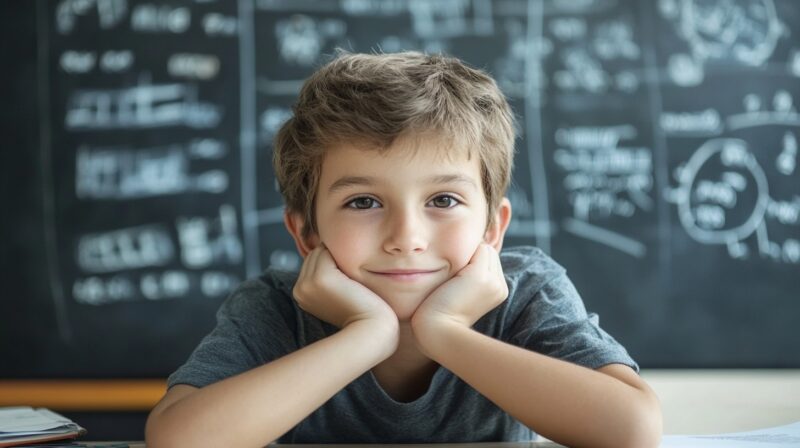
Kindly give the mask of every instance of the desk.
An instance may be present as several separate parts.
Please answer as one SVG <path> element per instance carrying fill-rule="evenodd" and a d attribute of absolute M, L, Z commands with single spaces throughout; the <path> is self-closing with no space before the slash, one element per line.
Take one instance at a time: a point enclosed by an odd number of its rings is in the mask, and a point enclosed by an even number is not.
<path fill-rule="evenodd" d="M 742 370 L 723 369 L 713 370 L 654 370 L 643 369 L 641 375 L 655 391 L 661 400 L 665 434 L 714 434 L 747 431 L 779 426 L 800 421 L 800 369 L 764 369 Z"/>
<path fill-rule="evenodd" d="M 784 425 L 800 420 L 800 369 L 710 370 L 678 370 L 644 369 L 641 375 L 653 388 L 661 399 L 665 434 L 714 434 L 746 431 Z M 8 399 L 6 405 L 18 405 L 40 396 L 44 398 L 35 405 L 52 407 L 58 410 L 64 399 L 56 400 L 58 394 L 40 384 L 31 382 L 28 389 L 16 388 L 10 383 L 6 391 L 17 393 L 18 399 Z M 99 397 L 115 403 L 115 407 L 106 410 L 114 410 L 123 399 L 140 389 L 118 386 L 126 393 L 121 395 L 90 393 L 93 389 L 88 385 L 69 383 L 67 389 L 74 395 L 80 395 L 83 401 L 73 403 L 68 409 L 84 409 L 75 405 L 98 404 L 94 401 L 84 403 L 87 397 Z M 150 409 L 157 401 L 164 389 L 163 380 L 143 389 L 148 392 L 143 403 L 132 403 L 145 410 Z M 550 442 L 539 442 L 531 444 L 501 444 L 510 448 L 521 446 L 525 448 L 554 447 L 561 446 Z M 4 397 L 4 389 L 0 386 L 0 404 Z M 141 444 L 131 446 L 139 448 L 145 446 Z"/>

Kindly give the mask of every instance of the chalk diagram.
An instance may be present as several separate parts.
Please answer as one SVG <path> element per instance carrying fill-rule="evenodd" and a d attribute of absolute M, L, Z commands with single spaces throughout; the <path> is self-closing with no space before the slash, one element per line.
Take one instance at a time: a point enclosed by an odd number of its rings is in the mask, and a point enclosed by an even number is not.
<path fill-rule="evenodd" d="M 592 94 L 600 94 L 612 92 L 631 93 L 637 91 L 642 81 L 634 66 L 641 56 L 642 52 L 635 35 L 632 20 L 624 17 L 590 25 L 585 18 L 577 17 L 561 17 L 550 20 L 546 27 L 553 37 L 554 44 L 561 48 L 557 52 L 561 68 L 553 74 L 553 84 L 560 90 L 566 92 L 586 92 Z"/>
<path fill-rule="evenodd" d="M 685 165 L 677 171 L 676 176 L 681 185 L 674 199 L 677 205 L 679 218 L 683 226 L 692 238 L 699 242 L 709 244 L 735 244 L 751 235 L 763 221 L 768 197 L 768 180 L 763 170 L 749 150 L 746 142 L 739 139 L 722 138 L 709 140 L 698 149 Z M 712 180 L 713 175 L 708 172 L 711 165 L 724 169 L 719 178 Z"/>
<path fill-rule="evenodd" d="M 675 170 L 674 176 L 678 183 L 678 187 L 667 191 L 666 199 L 676 205 L 680 222 L 690 237 L 701 244 L 714 245 L 726 245 L 729 255 L 735 259 L 749 259 L 750 249 L 744 242 L 755 235 L 759 255 L 776 261 L 796 264 L 800 262 L 800 241 L 790 238 L 780 243 L 770 240 L 767 230 L 767 219 L 773 219 L 783 225 L 797 225 L 800 212 L 800 196 L 795 196 L 793 201 L 779 201 L 770 197 L 767 175 L 753 153 L 753 149 L 747 141 L 734 138 L 717 138 L 706 141 L 687 162 Z M 787 133 L 783 143 L 782 156 L 796 147 L 796 140 L 792 133 Z M 781 174 L 790 174 L 783 164 L 784 170 Z"/>
<path fill-rule="evenodd" d="M 680 222 L 688 234 L 698 243 L 712 245 L 726 245 L 729 255 L 735 259 L 748 259 L 751 255 L 747 241 L 755 237 L 758 256 L 782 263 L 800 264 L 800 191 L 796 188 L 799 184 L 792 176 L 797 176 L 799 115 L 790 91 L 778 88 L 767 102 L 758 93 L 747 93 L 741 98 L 744 111 L 731 114 L 724 119 L 725 130 L 737 132 L 765 126 L 776 127 L 778 138 L 769 142 L 744 138 L 718 137 L 707 140 L 699 146 L 688 160 L 674 170 L 673 175 L 679 186 L 664 190 L 666 200 L 676 205 Z M 772 192 L 769 181 L 791 188 Z M 775 235 L 769 236 L 768 226 Z"/>
<path fill-rule="evenodd" d="M 710 60 L 725 60 L 752 67 L 761 66 L 772 56 L 781 38 L 789 34 L 788 28 L 779 20 L 773 0 L 660 0 L 659 5 L 660 15 L 672 23 L 677 35 L 687 43 L 689 53 L 676 53 L 669 58 L 667 70 L 669 77 L 677 84 L 683 86 L 694 86 L 700 84 L 705 76 L 705 63 Z"/>

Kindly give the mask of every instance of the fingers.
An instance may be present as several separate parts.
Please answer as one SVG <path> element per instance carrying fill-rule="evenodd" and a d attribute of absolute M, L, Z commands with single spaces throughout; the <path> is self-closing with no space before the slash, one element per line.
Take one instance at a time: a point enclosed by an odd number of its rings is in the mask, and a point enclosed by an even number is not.
<path fill-rule="evenodd" d="M 489 255 L 490 263 L 490 268 L 491 272 L 496 273 L 503 274 L 502 264 L 501 261 L 500 256 L 498 252 L 492 245 L 486 244 L 487 250 Z"/>
<path fill-rule="evenodd" d="M 500 256 L 496 249 L 492 246 L 483 242 L 476 251 L 476 254 L 473 258 L 476 265 L 481 266 L 489 275 L 489 276 L 505 283 L 505 279 Z"/>
<path fill-rule="evenodd" d="M 499 253 L 494 248 L 494 247 L 486 243 L 481 243 L 476 250 L 475 253 L 470 261 L 470 264 L 474 264 L 489 272 L 496 273 L 502 270 L 500 263 Z"/>
<path fill-rule="evenodd" d="M 496 266 L 495 259 L 498 258 L 497 254 L 493 247 L 486 243 L 482 243 L 483 249 L 484 254 L 486 258 L 486 267 L 488 271 L 492 272 L 496 272 Z"/>
<path fill-rule="evenodd" d="M 311 278 L 317 269 L 318 260 L 320 256 L 321 250 L 319 246 L 308 253 L 302 265 L 300 270 L 299 279 Z"/>
<path fill-rule="evenodd" d="M 332 260 L 332 257 L 326 246 L 324 244 L 320 244 L 320 245 L 311 250 L 306 257 L 301 271 L 307 267 L 308 267 L 309 273 L 312 273 L 319 269 L 321 263 L 330 259 Z"/>
<path fill-rule="evenodd" d="M 323 244 L 320 251 L 317 262 L 317 268 L 325 272 L 341 272 L 338 265 L 331 252 Z"/>

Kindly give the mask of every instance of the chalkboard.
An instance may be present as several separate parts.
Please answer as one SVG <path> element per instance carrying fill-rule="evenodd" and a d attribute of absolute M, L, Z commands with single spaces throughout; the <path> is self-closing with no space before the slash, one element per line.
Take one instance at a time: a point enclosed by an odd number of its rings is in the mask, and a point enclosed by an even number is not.
<path fill-rule="evenodd" d="M 4 296 L 0 310 L 0 377 L 163 377 L 177 367 L 214 324 L 214 312 L 232 287 L 270 266 L 295 270 L 302 264 L 282 224 L 282 203 L 270 165 L 272 137 L 286 118 L 303 80 L 339 47 L 355 52 L 419 50 L 453 54 L 492 73 L 508 97 L 521 123 L 513 185 L 509 193 L 515 212 L 505 245 L 537 244 L 566 267 L 588 306 L 644 367 L 800 367 L 800 337 L 795 329 L 800 312 L 800 173 L 797 167 L 800 115 L 794 100 L 800 93 L 800 4 L 791 0 L 732 1 L 712 0 L 587 0 L 560 2 L 541 0 L 282 0 L 136 2 L 123 0 L 41 0 L 37 3 L 20 2 L 2 20 L 5 41 L 13 42 L 2 78 L 12 89 L 2 107 L 4 233 L 2 248 Z"/>

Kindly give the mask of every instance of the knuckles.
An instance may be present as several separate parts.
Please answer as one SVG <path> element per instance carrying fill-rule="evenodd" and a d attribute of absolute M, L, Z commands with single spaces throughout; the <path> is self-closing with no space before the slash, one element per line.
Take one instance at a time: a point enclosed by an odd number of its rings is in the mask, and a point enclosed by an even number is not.
<path fill-rule="evenodd" d="M 317 275 L 310 278 L 298 280 L 293 289 L 293 293 L 295 297 L 304 300 L 317 295 L 321 292 L 332 290 L 332 285 L 330 279 L 326 278 L 328 276 L 321 276 Z"/>
<path fill-rule="evenodd" d="M 481 280 L 481 285 L 480 289 L 484 292 L 485 296 L 492 298 L 498 303 L 499 303 L 506 299 L 509 292 L 507 284 L 504 277 L 497 278 L 496 276 L 487 276 Z"/>

